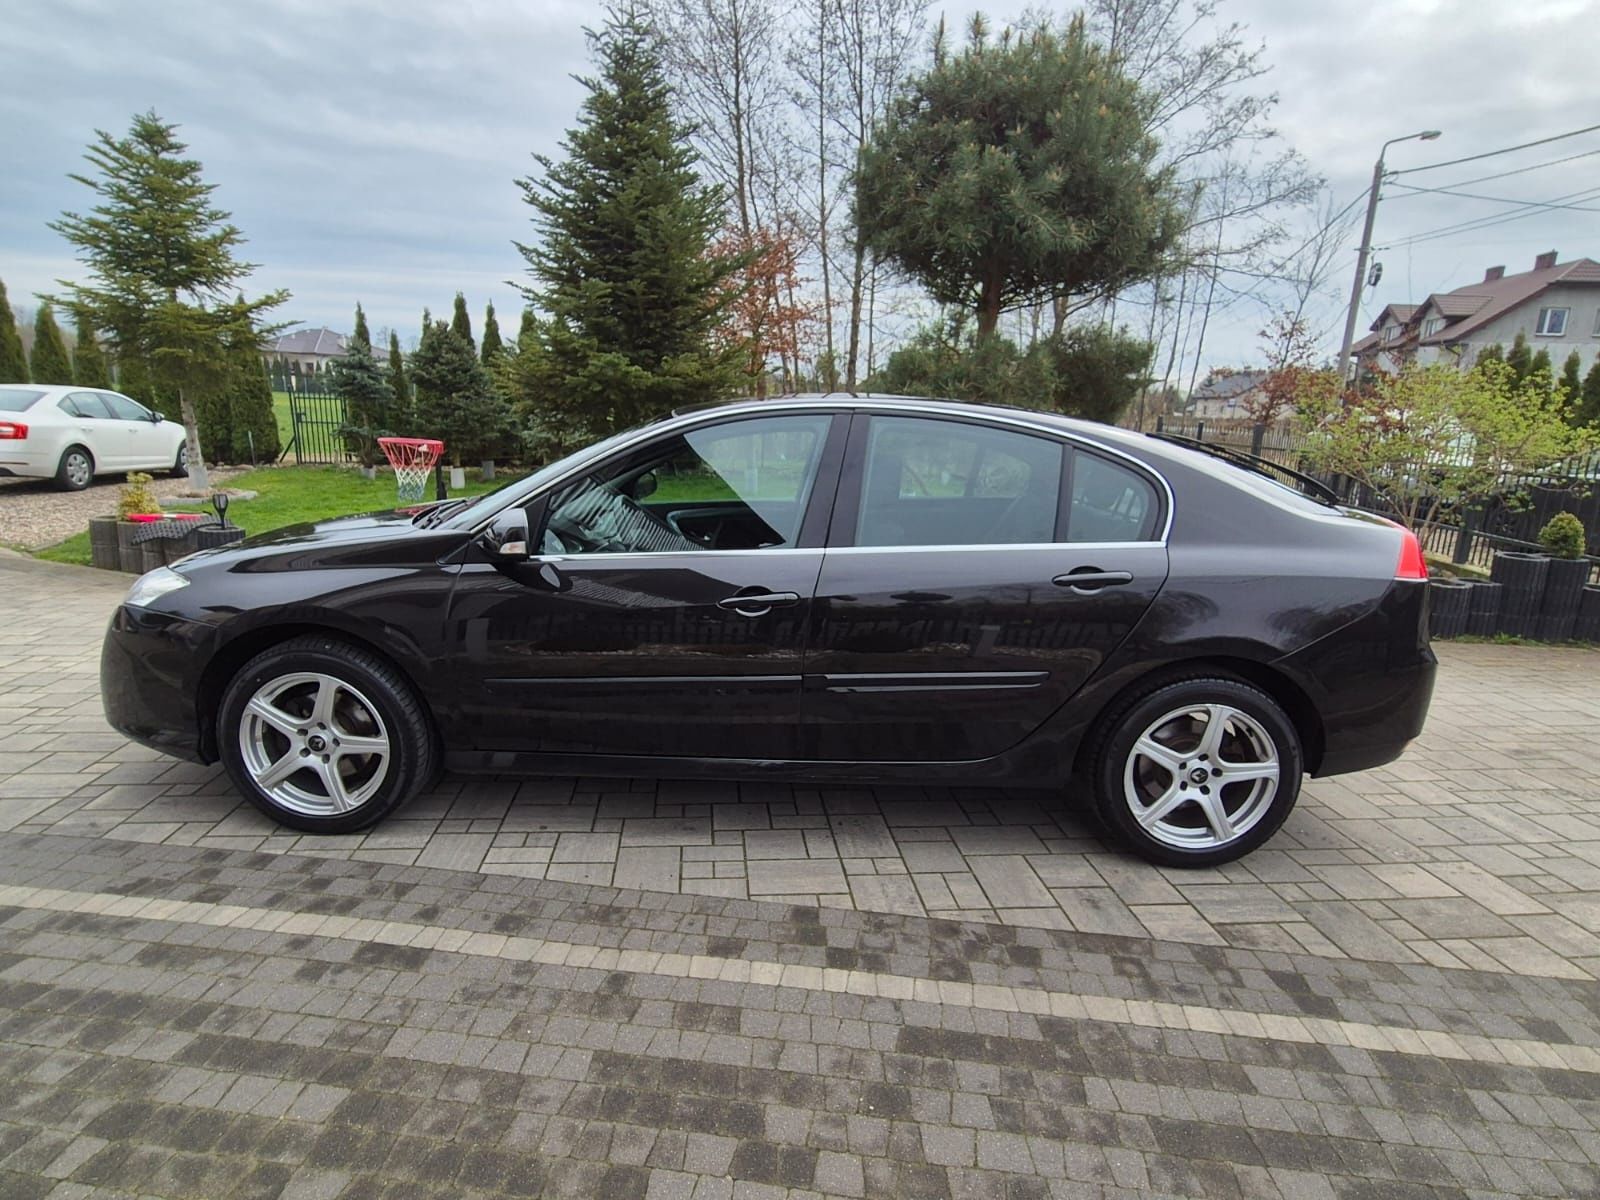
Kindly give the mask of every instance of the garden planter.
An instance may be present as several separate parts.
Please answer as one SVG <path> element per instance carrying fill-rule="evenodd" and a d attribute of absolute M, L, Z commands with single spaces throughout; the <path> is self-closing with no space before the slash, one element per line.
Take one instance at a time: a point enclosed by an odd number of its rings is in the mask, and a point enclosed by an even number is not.
<path fill-rule="evenodd" d="M 466 485 L 464 468 L 458 467 L 451 467 L 449 475 L 449 486 L 452 492 L 458 492 L 464 489 Z"/>
<path fill-rule="evenodd" d="M 91 562 L 94 567 L 103 569 L 120 570 L 120 558 L 118 546 L 118 519 L 114 516 L 92 517 L 88 524 L 91 552 Z"/>
<path fill-rule="evenodd" d="M 1469 592 L 1466 634 L 1477 637 L 1492 637 L 1499 629 L 1500 605 L 1503 588 L 1499 583 L 1487 581 L 1474 581 Z"/>
<path fill-rule="evenodd" d="M 229 526 L 225 528 L 217 526 L 204 526 L 195 532 L 193 543 L 195 549 L 207 549 L 230 544 L 242 540 L 246 532 L 238 526 Z"/>
<path fill-rule="evenodd" d="M 492 481 L 495 477 L 495 462 L 491 459 L 482 460 L 480 467 L 481 479 L 484 481 Z"/>
<path fill-rule="evenodd" d="M 140 531 L 141 526 L 132 522 L 118 521 L 116 530 L 118 544 L 119 570 L 130 573 L 142 573 L 142 559 L 140 545 L 133 541 L 134 536 Z"/>
<path fill-rule="evenodd" d="M 146 540 L 139 545 L 141 560 L 141 572 L 149 572 L 167 564 L 167 549 L 168 543 L 166 539 L 156 538 Z"/>
<path fill-rule="evenodd" d="M 1588 642 L 1600 642 L 1600 586 L 1588 585 L 1583 588 L 1576 624 L 1573 635 L 1576 640 Z"/>
<path fill-rule="evenodd" d="M 1498 632 L 1519 637 L 1532 638 L 1537 635 L 1538 617 L 1550 560 L 1548 555 L 1522 552 L 1500 552 L 1495 555 L 1491 572 L 1491 579 L 1502 584 Z"/>
<path fill-rule="evenodd" d="M 1587 558 L 1552 558 L 1547 569 L 1544 589 L 1540 607 L 1537 634 L 1540 640 L 1554 642 L 1570 640 L 1573 635 L 1584 588 L 1588 581 L 1591 565 Z"/>
<path fill-rule="evenodd" d="M 1438 639 L 1450 639 L 1462 636 L 1467 630 L 1470 599 L 1473 589 L 1472 585 L 1465 581 L 1446 579 L 1430 579 L 1429 584 L 1430 614 L 1429 623 L 1431 637 Z"/>

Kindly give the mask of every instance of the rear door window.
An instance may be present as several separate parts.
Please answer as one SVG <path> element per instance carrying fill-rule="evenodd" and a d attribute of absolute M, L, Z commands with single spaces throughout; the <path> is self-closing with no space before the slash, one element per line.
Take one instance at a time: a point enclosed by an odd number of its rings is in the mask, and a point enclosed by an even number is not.
<path fill-rule="evenodd" d="M 1072 489 L 1066 541 L 1072 542 L 1130 542 L 1154 540 L 1158 501 L 1154 486 L 1138 471 L 1082 450 L 1075 452 L 1072 474 Z"/>

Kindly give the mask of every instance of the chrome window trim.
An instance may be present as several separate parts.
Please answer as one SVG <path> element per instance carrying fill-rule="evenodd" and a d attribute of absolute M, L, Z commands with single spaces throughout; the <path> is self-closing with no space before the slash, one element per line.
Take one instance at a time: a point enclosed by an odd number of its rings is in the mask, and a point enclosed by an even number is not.
<path fill-rule="evenodd" d="M 732 556 L 835 555 L 893 554 L 923 552 L 1074 551 L 1148 549 L 1165 545 L 1155 541 L 1128 542 L 1067 542 L 927 545 L 923 546 L 847 547 L 791 547 L 687 550 L 604 552 L 589 554 L 532 554 L 527 561 L 542 563 L 580 563 L 599 560 L 636 559 L 653 560 L 711 555 L 719 559 Z"/>
<path fill-rule="evenodd" d="M 1175 511 L 1175 496 L 1168 480 L 1160 471 L 1128 452 L 1077 433 L 1011 413 L 1001 413 L 952 401 L 860 397 L 838 399 L 750 400 L 735 402 L 672 417 L 641 431 L 638 438 L 615 448 L 614 454 L 627 454 L 639 445 L 661 436 L 743 417 L 817 411 L 850 414 L 880 410 L 934 418 L 955 417 L 986 424 L 1004 426 L 1042 435 L 1121 460 L 1157 484 L 1165 500 L 1165 519 L 1158 537 L 1150 541 L 1133 543 L 1034 543 L 1030 546 L 1102 545 L 1164 545 L 1169 542 Z M 598 464 L 588 461 L 551 481 L 536 492 L 519 494 L 471 529 L 474 534 L 484 531 L 505 509 L 523 506 L 542 494 L 548 494 Z M 741 551 L 671 551 L 664 554 L 703 553 L 753 553 L 770 554 L 794 548 Z M 1008 546 L 903 547 L 898 549 L 1017 549 L 1015 544 Z M 889 547 L 834 548 L 885 551 L 897 549 Z M 585 555 L 571 558 L 619 557 L 624 555 Z M 630 551 L 627 556 L 659 557 Z"/>

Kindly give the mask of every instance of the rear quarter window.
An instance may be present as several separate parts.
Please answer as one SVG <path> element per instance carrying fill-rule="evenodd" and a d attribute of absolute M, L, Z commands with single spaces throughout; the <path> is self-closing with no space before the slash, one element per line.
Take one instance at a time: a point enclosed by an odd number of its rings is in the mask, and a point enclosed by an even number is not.
<path fill-rule="evenodd" d="M 33 389 L 10 387 L 0 387 L 0 411 L 13 412 L 24 412 L 46 394 L 42 391 Z"/>

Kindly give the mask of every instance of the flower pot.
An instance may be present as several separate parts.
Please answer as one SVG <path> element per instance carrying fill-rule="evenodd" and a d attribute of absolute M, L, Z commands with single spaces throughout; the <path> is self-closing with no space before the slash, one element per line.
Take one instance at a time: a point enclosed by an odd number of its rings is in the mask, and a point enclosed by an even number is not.
<path fill-rule="evenodd" d="M 88 523 L 91 551 L 91 562 L 94 567 L 111 570 L 120 570 L 117 527 L 119 522 L 115 516 L 91 517 Z"/>
<path fill-rule="evenodd" d="M 161 538 L 151 538 L 139 544 L 141 567 L 142 572 L 147 572 L 166 565 L 167 559 L 167 539 Z"/>
<path fill-rule="evenodd" d="M 449 475 L 449 487 L 451 491 L 459 492 L 464 489 L 466 485 L 464 468 L 458 467 L 451 467 Z"/>
<path fill-rule="evenodd" d="M 1499 627 L 1497 632 L 1528 639 L 1536 636 L 1539 614 L 1550 557 L 1544 554 L 1520 552 L 1500 552 L 1495 555 L 1491 571 L 1491 579 L 1502 584 Z"/>
<path fill-rule="evenodd" d="M 1449 639 L 1458 637 L 1466 632 L 1472 585 L 1465 581 L 1446 579 L 1429 579 L 1429 624 L 1431 636 L 1436 639 Z"/>
<path fill-rule="evenodd" d="M 1600 642 L 1600 586 L 1588 585 L 1583 588 L 1573 635 L 1575 639 L 1587 642 Z"/>
<path fill-rule="evenodd" d="M 1589 579 L 1591 564 L 1587 558 L 1552 558 L 1547 569 L 1544 589 L 1540 607 L 1537 634 L 1540 640 L 1554 642 L 1570 640 L 1573 636 L 1584 588 Z"/>
<path fill-rule="evenodd" d="M 495 477 L 495 462 L 491 459 L 486 459 L 481 462 L 480 469 L 480 473 L 482 481 L 492 481 Z"/>
<path fill-rule="evenodd" d="M 1477 637 L 1492 637 L 1499 629 L 1500 605 L 1503 588 L 1500 583 L 1488 581 L 1474 581 L 1469 592 L 1466 634 Z"/>
<path fill-rule="evenodd" d="M 142 527 L 138 524 L 126 521 L 118 521 L 116 531 L 118 542 L 119 570 L 130 573 L 142 573 L 142 559 L 140 546 L 133 541 L 133 537 Z"/>
<path fill-rule="evenodd" d="M 204 526 L 195 531 L 193 545 L 196 550 L 207 549 L 230 544 L 243 540 L 246 531 L 235 525 L 224 528 L 219 526 Z"/>

